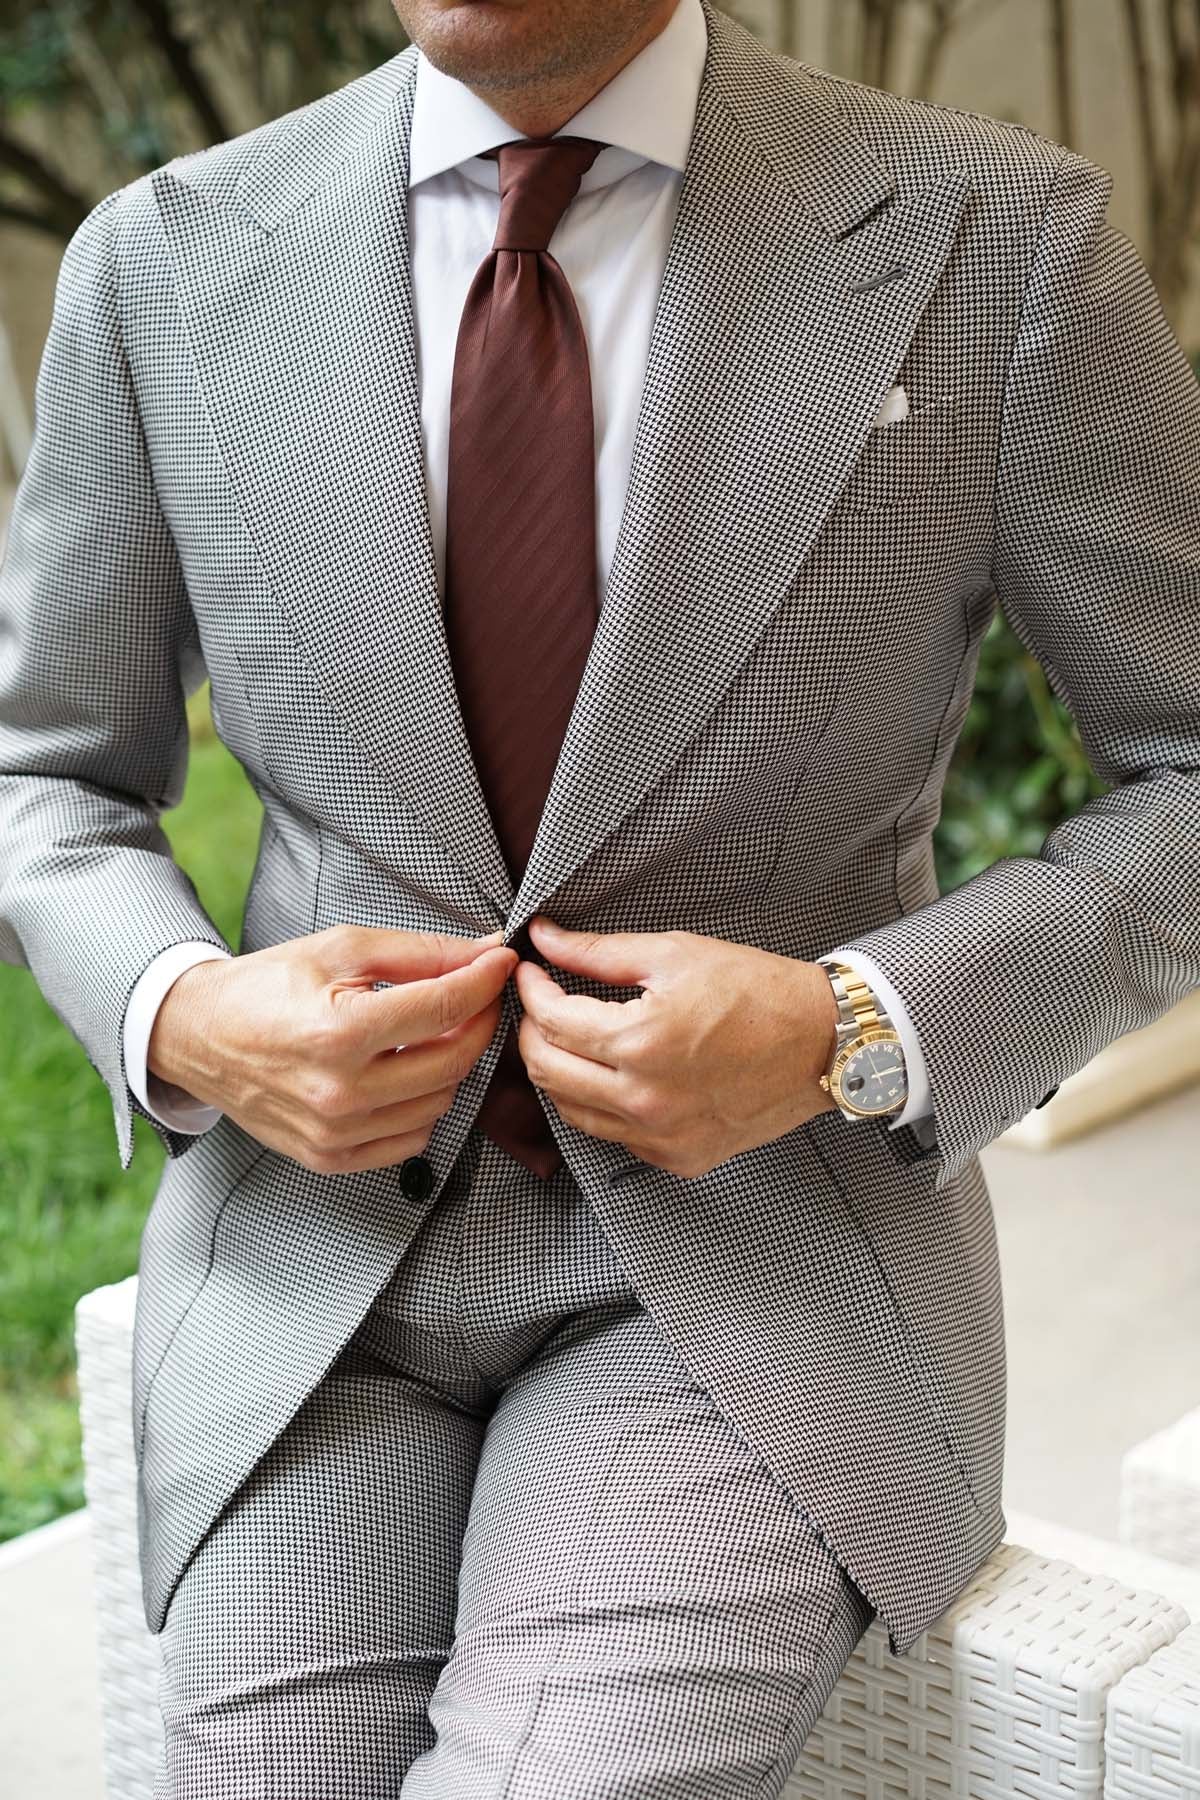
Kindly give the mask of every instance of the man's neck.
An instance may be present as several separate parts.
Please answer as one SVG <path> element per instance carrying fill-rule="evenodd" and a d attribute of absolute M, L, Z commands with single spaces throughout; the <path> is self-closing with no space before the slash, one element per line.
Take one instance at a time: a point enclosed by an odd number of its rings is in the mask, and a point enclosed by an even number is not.
<path fill-rule="evenodd" d="M 534 138 L 552 136 L 584 106 L 663 30 L 675 10 L 676 0 L 664 0 L 635 37 L 603 64 L 553 80 L 541 75 L 535 85 L 471 87 L 473 91 L 521 135 Z"/>

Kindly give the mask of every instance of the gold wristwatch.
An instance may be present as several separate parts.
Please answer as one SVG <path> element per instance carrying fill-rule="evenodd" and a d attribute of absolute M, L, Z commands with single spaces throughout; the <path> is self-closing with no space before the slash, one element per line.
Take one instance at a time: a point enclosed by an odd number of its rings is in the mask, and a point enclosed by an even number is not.
<path fill-rule="evenodd" d="M 885 1009 L 862 976 L 847 965 L 833 961 L 821 964 L 829 977 L 839 1009 L 835 1041 L 828 1069 L 819 1077 L 820 1088 L 829 1093 L 845 1117 L 856 1120 L 889 1116 L 902 1110 L 908 1099 L 907 1072 L 901 1038 Z"/>

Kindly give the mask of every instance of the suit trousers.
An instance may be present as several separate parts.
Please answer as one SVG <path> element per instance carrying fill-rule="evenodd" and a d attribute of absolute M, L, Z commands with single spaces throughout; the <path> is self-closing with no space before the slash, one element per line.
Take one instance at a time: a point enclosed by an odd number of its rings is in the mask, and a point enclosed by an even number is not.
<path fill-rule="evenodd" d="M 816 1530 L 690 1375 L 641 1303 L 568 1168 L 541 1182 L 473 1127 L 444 1189 L 360 1326 L 201 1542 L 173 1594 L 162 1636 L 164 1747 L 155 1800 L 599 1800 L 664 1796 L 766 1800 L 781 1793 L 796 1755 L 874 1611 Z"/>

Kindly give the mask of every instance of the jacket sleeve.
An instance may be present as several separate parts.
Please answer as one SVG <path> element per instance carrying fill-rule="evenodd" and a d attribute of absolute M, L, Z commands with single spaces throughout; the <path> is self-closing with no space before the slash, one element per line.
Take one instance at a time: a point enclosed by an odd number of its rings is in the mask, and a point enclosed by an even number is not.
<path fill-rule="evenodd" d="M 186 684 L 197 685 L 204 670 L 176 548 L 157 501 L 120 328 L 113 235 L 118 190 L 100 201 L 76 230 L 63 255 L 36 388 L 32 450 L 15 494 L 0 577 L 0 957 L 29 967 L 50 1005 L 81 1043 L 111 1092 L 122 1167 L 133 1157 L 132 1113 L 149 1116 L 127 1086 L 122 1051 L 122 1028 L 127 999 L 144 967 L 173 942 L 201 939 L 228 949 L 172 854 L 158 817 L 182 795 L 187 763 Z M 151 1121 L 171 1155 L 197 1141 Z"/>
<path fill-rule="evenodd" d="M 1116 1038 L 1153 1021 L 1200 984 L 1200 389 L 1136 249 L 1105 218 L 1113 178 L 1100 166 L 1067 151 L 1056 169 L 1031 263 L 1006 383 L 997 468 L 992 580 L 1009 624 L 1076 721 L 1090 765 L 1111 787 L 1050 831 L 1036 856 L 1005 857 L 930 904 L 855 939 L 903 992 L 922 1045 L 932 1096 L 941 1187 L 985 1145 Z"/>

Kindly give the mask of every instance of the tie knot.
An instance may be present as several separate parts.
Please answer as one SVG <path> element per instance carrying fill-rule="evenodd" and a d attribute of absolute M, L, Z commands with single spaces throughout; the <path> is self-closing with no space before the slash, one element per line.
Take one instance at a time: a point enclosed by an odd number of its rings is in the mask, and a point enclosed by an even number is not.
<path fill-rule="evenodd" d="M 565 209 L 577 191 L 582 177 L 605 145 L 592 139 L 565 136 L 556 138 L 515 140 L 483 154 L 498 161 L 501 208 L 493 249 L 545 251 Z"/>

